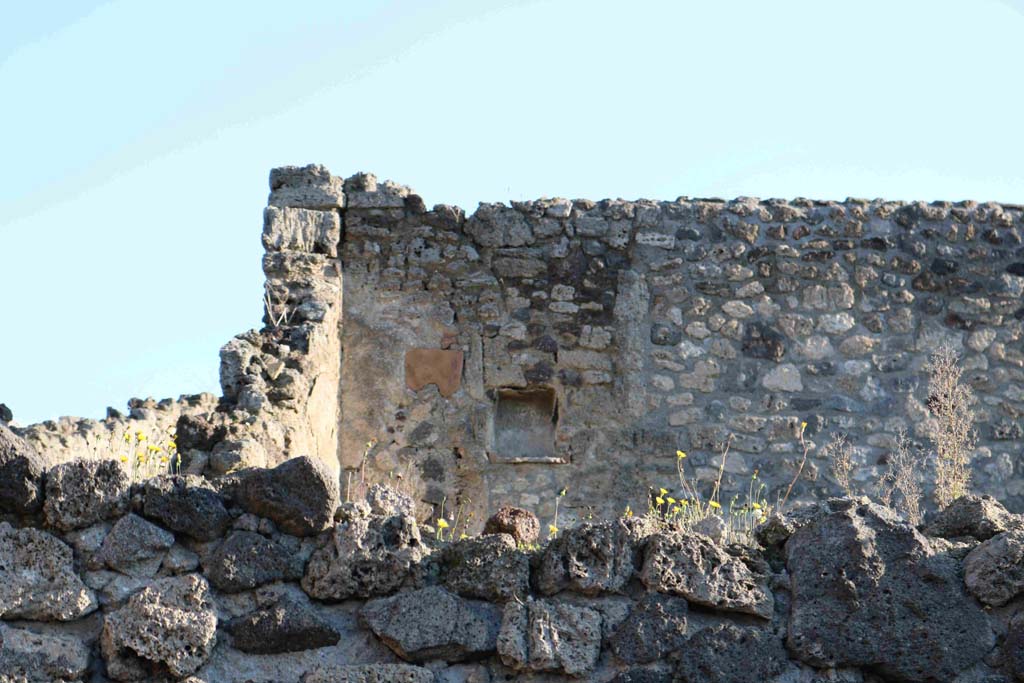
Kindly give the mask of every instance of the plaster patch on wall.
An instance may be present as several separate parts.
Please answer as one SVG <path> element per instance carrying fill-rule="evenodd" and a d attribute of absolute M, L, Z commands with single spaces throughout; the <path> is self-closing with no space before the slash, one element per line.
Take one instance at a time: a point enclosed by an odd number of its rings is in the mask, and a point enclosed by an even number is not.
<path fill-rule="evenodd" d="M 430 384 L 436 385 L 441 395 L 446 398 L 450 397 L 460 388 L 464 358 L 462 350 L 432 349 L 418 348 L 407 350 L 405 358 L 405 375 L 407 387 L 414 391 L 419 391 Z"/>

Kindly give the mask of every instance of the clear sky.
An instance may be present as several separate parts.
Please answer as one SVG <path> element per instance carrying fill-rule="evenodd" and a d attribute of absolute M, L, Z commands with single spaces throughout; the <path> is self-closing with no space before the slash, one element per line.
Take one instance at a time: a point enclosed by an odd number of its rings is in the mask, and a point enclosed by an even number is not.
<path fill-rule="evenodd" d="M 673 0 L 429 1 L 221 2 L 8 2 L 0 16 L 0 396 L 23 424 L 66 414 L 101 417 L 107 404 L 122 408 L 127 398 L 217 391 L 218 348 L 235 334 L 260 324 L 262 287 L 260 231 L 271 166 L 321 162 L 340 176 L 366 170 L 414 187 L 430 203 L 457 203 L 471 211 L 478 203 L 545 196 L 653 198 L 724 196 L 986 200 L 1024 203 L 1024 0 Z"/>

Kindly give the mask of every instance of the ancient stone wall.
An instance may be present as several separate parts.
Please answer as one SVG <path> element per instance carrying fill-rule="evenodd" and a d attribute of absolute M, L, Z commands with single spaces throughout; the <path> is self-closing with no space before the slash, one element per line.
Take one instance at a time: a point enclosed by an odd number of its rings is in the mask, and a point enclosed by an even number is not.
<path fill-rule="evenodd" d="M 307 454 L 337 470 L 346 492 L 386 480 L 415 495 L 423 519 L 444 506 L 473 514 L 476 525 L 501 504 L 522 505 L 549 520 L 558 495 L 564 520 L 646 506 L 650 487 L 676 489 L 676 450 L 686 451 L 688 472 L 710 487 L 728 441 L 723 499 L 745 488 L 756 471 L 773 501 L 795 477 L 802 456 L 801 429 L 811 454 L 792 496 L 817 500 L 839 492 L 821 447 L 836 434 L 847 434 L 853 449 L 855 491 L 873 496 L 898 432 L 904 428 L 923 451 L 930 449 L 925 362 L 942 343 L 954 346 L 976 395 L 979 441 L 973 468 L 975 490 L 996 495 L 1013 510 L 1024 510 L 1020 444 L 1024 403 L 1024 256 L 1021 207 L 974 203 L 717 199 L 602 201 L 554 199 L 482 205 L 469 217 L 458 207 L 428 204 L 408 188 L 361 173 L 343 181 L 320 166 L 275 168 L 263 228 L 266 315 L 263 328 L 238 335 L 222 351 L 220 404 L 172 412 L 185 418 L 181 448 L 189 472 L 218 475 L 242 465 L 269 465 Z M 100 425 L 89 421 L 23 430 L 53 461 L 102 456 L 104 441 L 69 436 L 98 430 L 115 441 L 124 426 L 117 418 Z"/>
<path fill-rule="evenodd" d="M 424 499 L 436 504 L 445 498 L 484 511 L 509 502 L 552 515 L 556 491 L 568 486 L 562 509 L 578 516 L 645 504 L 648 487 L 674 486 L 677 448 L 689 453 L 688 465 L 707 483 L 715 477 L 721 445 L 731 438 L 726 487 L 743 489 L 755 471 L 776 492 L 794 478 L 803 449 L 798 444 L 802 422 L 812 456 L 793 495 L 819 498 L 838 491 L 820 447 L 836 433 L 847 434 L 854 447 L 854 485 L 872 495 L 898 431 L 904 429 L 925 449 L 930 422 L 924 366 L 931 351 L 948 342 L 961 354 L 966 380 L 976 390 L 979 443 L 974 469 L 975 486 L 1024 509 L 1019 442 L 1024 398 L 1022 213 L 1020 207 L 973 203 L 716 199 L 601 201 L 553 199 L 481 205 L 472 216 L 446 204 L 430 208 L 409 189 L 361 175 L 346 180 L 341 257 L 343 300 L 339 458 L 344 468 L 359 469 L 369 441 L 368 466 L 381 477 L 409 471 Z"/>
<path fill-rule="evenodd" d="M 453 539 L 455 529 L 420 525 L 413 500 L 378 484 L 361 500 L 343 503 L 335 474 L 313 457 L 290 458 L 273 469 L 249 468 L 215 479 L 164 475 L 133 485 L 117 460 L 76 460 L 45 469 L 33 448 L 0 425 L 0 683 L 106 682 L 269 683 L 641 683 L 1002 682 L 1024 680 L 1022 600 L 1024 585 L 1016 566 L 1024 550 L 1024 521 L 990 498 L 962 497 L 919 531 L 885 507 L 849 498 L 790 508 L 761 525 L 746 545 L 730 545 L 655 517 L 623 517 L 569 526 L 551 540 L 538 539 L 539 523 L 528 511 L 505 508 L 489 521 L 484 535 Z"/>

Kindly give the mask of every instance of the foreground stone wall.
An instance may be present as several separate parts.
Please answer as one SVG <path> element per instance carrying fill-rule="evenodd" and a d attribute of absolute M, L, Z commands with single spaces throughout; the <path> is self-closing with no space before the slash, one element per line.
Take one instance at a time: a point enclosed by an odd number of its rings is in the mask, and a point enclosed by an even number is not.
<path fill-rule="evenodd" d="M 750 545 L 731 545 L 648 518 L 629 517 L 579 524 L 538 545 L 538 521 L 524 510 L 505 509 L 488 522 L 486 535 L 450 540 L 416 522 L 413 500 L 380 485 L 371 487 L 365 500 L 342 502 L 335 475 L 315 458 L 292 458 L 272 469 L 244 469 L 213 481 L 195 476 L 161 476 L 133 486 L 116 461 L 73 461 L 44 470 L 31 446 L 0 425 L 0 683 L 183 681 L 190 683 L 552 683 L 560 681 L 669 683 L 955 681 L 992 683 L 1024 679 L 1022 600 L 1024 585 L 1016 568 L 1024 546 L 1024 521 L 989 498 L 962 497 L 920 531 L 903 522 L 894 512 L 864 500 L 842 499 L 792 508 L 760 525 Z"/>

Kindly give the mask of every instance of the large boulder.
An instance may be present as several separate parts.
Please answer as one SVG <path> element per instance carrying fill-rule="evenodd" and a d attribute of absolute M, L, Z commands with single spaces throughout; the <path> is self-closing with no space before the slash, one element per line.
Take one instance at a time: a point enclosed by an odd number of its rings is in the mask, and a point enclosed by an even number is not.
<path fill-rule="evenodd" d="M 231 521 L 231 517 L 220 494 L 203 478 L 195 475 L 165 475 L 147 480 L 144 487 L 143 504 L 143 514 L 170 529 L 199 541 L 211 541 L 221 538 Z"/>
<path fill-rule="evenodd" d="M 360 619 L 397 655 L 410 661 L 428 661 L 432 659 L 443 659 L 447 661 L 461 661 L 465 659 L 478 659 L 494 652 L 498 639 L 498 630 L 502 622 L 502 608 L 498 605 L 462 598 L 437 586 L 371 600 L 359 612 Z"/>
<path fill-rule="evenodd" d="M 170 549 L 175 540 L 174 535 L 137 515 L 130 513 L 116 522 L 105 538 L 95 557 L 96 561 L 110 568 L 133 577 L 154 576 L 159 569 L 166 551 Z"/>
<path fill-rule="evenodd" d="M 446 587 L 462 596 L 502 602 L 515 597 L 524 598 L 529 592 L 529 559 L 525 552 L 519 550 L 513 537 L 507 534 L 495 534 L 460 540 L 445 549 L 441 559 Z"/>
<path fill-rule="evenodd" d="M 702 534 L 682 532 L 667 534 L 656 534 L 649 539 L 645 549 L 643 565 L 640 574 L 641 580 L 649 590 L 682 596 L 690 602 L 720 610 L 744 613 L 770 619 L 774 610 L 774 597 L 768 585 L 767 567 L 746 556 L 734 556 Z"/>
<path fill-rule="evenodd" d="M 129 505 L 130 479 L 116 460 L 78 460 L 57 465 L 49 470 L 46 477 L 44 511 L 46 520 L 49 526 L 65 531 L 84 528 L 102 520 L 120 517 L 127 512 Z"/>
<path fill-rule="evenodd" d="M 303 558 L 298 552 L 298 540 L 293 537 L 284 537 L 279 541 L 269 539 L 258 533 L 247 531 L 235 531 L 209 555 L 203 563 L 203 570 L 210 582 L 220 591 L 232 593 L 252 589 L 270 582 L 286 580 L 299 580 L 302 576 L 304 565 Z M 295 543 L 285 543 L 288 538 Z"/>
<path fill-rule="evenodd" d="M 536 577 L 537 588 L 547 596 L 566 590 L 592 596 L 604 592 L 621 592 L 633 576 L 639 563 L 642 539 L 646 534 L 646 528 L 640 519 L 632 518 L 596 523 L 585 523 L 569 529 L 546 546 Z"/>
<path fill-rule="evenodd" d="M 330 527 L 340 502 L 340 492 L 337 478 L 318 460 L 305 456 L 288 459 L 273 469 L 251 469 L 240 472 L 236 481 L 229 485 L 230 494 L 241 507 L 251 513 L 270 519 L 283 531 L 298 536 L 315 535 Z"/>
<path fill-rule="evenodd" d="M 784 547 L 792 594 L 787 644 L 794 657 L 814 667 L 869 667 L 887 678 L 910 681 L 953 680 L 958 673 L 979 662 L 992 647 L 995 638 L 983 610 L 965 593 L 956 558 L 937 552 L 923 535 L 888 508 L 849 500 L 833 500 L 829 511 L 794 533 Z"/>
<path fill-rule="evenodd" d="M 628 617 L 618 625 L 610 639 L 611 648 L 616 657 L 627 664 L 644 664 L 662 661 L 674 652 L 681 651 L 687 639 L 687 624 L 688 604 L 685 599 L 653 593 L 644 596 L 631 610 Z"/>
<path fill-rule="evenodd" d="M 44 531 L 30 528 L 16 530 L 7 523 L 0 523 L 0 619 L 25 619 L 43 621 L 72 621 L 96 610 L 98 606 L 95 594 L 82 581 L 74 570 L 72 549 L 61 540 Z"/>
<path fill-rule="evenodd" d="M 414 518 L 406 515 L 382 516 L 372 515 L 367 504 L 345 504 L 341 511 L 340 518 L 331 534 L 321 539 L 321 546 L 314 551 L 307 564 L 301 584 L 306 593 L 317 600 L 338 601 L 354 598 L 370 598 L 393 593 L 405 583 L 413 566 L 419 563 L 427 553 Z"/>
<path fill-rule="evenodd" d="M 469 600 L 454 595 L 440 587 L 435 586 L 366 602 L 360 612 L 360 617 L 371 630 L 403 660 L 418 662 L 440 659 L 451 662 L 482 658 L 494 652 L 502 616 L 501 607 L 485 602 Z"/>
<path fill-rule="evenodd" d="M 24 629 L 10 628 L 0 623 L 0 683 L 55 683 L 80 681 L 86 673 L 89 662 L 89 649 L 78 637 L 35 633 Z"/>
<path fill-rule="evenodd" d="M 309 672 L 303 676 L 301 683 L 435 683 L 434 673 L 428 669 L 411 665 L 389 664 L 351 665 L 329 664 L 318 664 Z"/>
<path fill-rule="evenodd" d="M 307 603 L 287 598 L 283 598 L 274 604 L 233 620 L 227 624 L 226 630 L 231 634 L 233 647 L 249 654 L 278 654 L 327 647 L 337 644 L 340 639 L 340 633 L 326 621 L 317 615 Z"/>
<path fill-rule="evenodd" d="M 990 606 L 1002 606 L 1024 591 L 1024 530 L 1015 530 L 998 534 L 978 545 L 964 558 L 964 582 L 969 592 L 981 602 Z"/>
<path fill-rule="evenodd" d="M 118 681 L 147 681 L 165 676 L 182 678 L 196 672 L 210 656 L 216 641 L 217 618 L 206 580 L 194 573 L 159 580 L 133 596 L 124 607 L 106 615 L 100 638 L 101 651 L 106 661 L 108 675 Z"/>
<path fill-rule="evenodd" d="M 675 680 L 685 683 L 743 683 L 772 680 L 786 668 L 788 659 L 781 637 L 768 628 L 748 628 L 727 624 L 711 628 L 705 628 L 690 638 L 678 659 Z"/>
<path fill-rule="evenodd" d="M 595 667 L 600 655 L 602 635 L 602 619 L 600 613 L 591 608 L 547 600 L 528 600 L 524 602 L 510 601 L 505 606 L 497 646 L 498 654 L 505 665 L 517 670 L 564 673 L 573 676 L 583 676 Z"/>
<path fill-rule="evenodd" d="M 983 541 L 997 534 L 1024 526 L 1024 518 L 1008 511 L 1001 503 L 990 496 L 970 494 L 957 498 L 934 517 L 925 530 L 925 534 L 946 538 L 971 537 Z"/>
<path fill-rule="evenodd" d="M 43 484 L 45 472 L 45 465 L 43 460 L 31 445 L 16 435 L 4 425 L 0 424 L 0 511 L 16 514 L 36 513 L 43 505 Z"/>
<path fill-rule="evenodd" d="M 498 534 L 502 533 L 511 535 L 519 545 L 531 545 L 537 542 L 539 536 L 540 526 L 537 516 L 533 513 L 525 509 L 511 506 L 503 506 L 487 520 L 483 530 L 483 534 Z"/>

